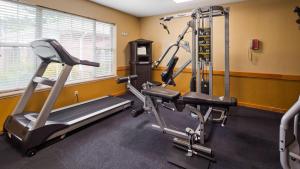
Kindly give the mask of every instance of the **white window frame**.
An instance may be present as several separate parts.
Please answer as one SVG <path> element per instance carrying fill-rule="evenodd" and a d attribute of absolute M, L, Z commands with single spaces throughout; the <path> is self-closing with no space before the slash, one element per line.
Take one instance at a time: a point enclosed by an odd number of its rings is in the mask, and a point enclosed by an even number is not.
<path fill-rule="evenodd" d="M 45 9 L 47 10 L 51 10 L 64 13 L 75 16 L 80 17 L 87 19 L 93 20 L 94 22 L 94 35 L 96 35 L 96 26 L 97 22 L 108 24 L 112 25 L 112 73 L 111 75 L 101 76 L 96 76 L 92 79 L 77 80 L 69 82 L 66 82 L 65 87 L 67 86 L 71 86 L 83 84 L 97 81 L 102 80 L 113 78 L 117 76 L 117 28 L 116 24 L 107 22 L 75 14 L 70 13 L 63 11 L 48 8 L 35 5 L 31 5 L 20 2 L 13 1 L 9 1 L 9 2 L 36 8 L 37 12 L 36 13 L 42 14 L 41 10 Z M 6 90 L 0 90 L 0 98 L 11 96 L 19 95 L 19 94 L 23 93 L 27 86 L 28 85 L 24 86 L 25 87 Z M 30 47 L 30 44 L 26 43 L 10 43 L 12 42 L 5 43 L 1 42 L 3 43 L 0 43 L 0 47 Z M 52 87 L 46 86 L 39 86 L 36 90 L 37 92 L 46 91 Z M 42 27 L 35 27 L 37 28 L 35 33 L 36 35 L 36 39 L 41 37 L 41 33 Z M 94 48 L 94 54 L 96 51 L 96 42 Z M 42 16 L 40 16 L 35 19 L 39 19 L 43 17 Z M 101 62 L 100 65 L 101 67 Z"/>

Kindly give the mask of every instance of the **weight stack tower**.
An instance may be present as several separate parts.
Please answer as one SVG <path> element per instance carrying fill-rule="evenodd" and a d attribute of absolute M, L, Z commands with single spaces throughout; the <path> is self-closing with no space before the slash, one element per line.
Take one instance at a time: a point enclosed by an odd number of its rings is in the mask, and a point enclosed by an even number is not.
<path fill-rule="evenodd" d="M 208 66 L 210 66 L 211 62 L 212 48 L 211 44 L 212 40 L 211 37 L 211 33 L 212 31 L 210 27 L 203 27 L 198 29 L 199 34 L 198 35 L 198 41 L 199 45 L 198 52 L 199 50 L 198 57 L 199 61 L 197 62 L 201 65 L 198 66 L 201 68 L 201 93 L 209 94 L 210 87 L 209 82 L 209 72 L 206 72 L 206 70 L 210 70 L 205 68 Z"/>

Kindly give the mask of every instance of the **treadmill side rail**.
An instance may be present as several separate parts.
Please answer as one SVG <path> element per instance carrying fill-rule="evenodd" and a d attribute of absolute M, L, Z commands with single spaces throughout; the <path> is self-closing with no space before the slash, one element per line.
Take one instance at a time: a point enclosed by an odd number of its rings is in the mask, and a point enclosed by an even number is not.
<path fill-rule="evenodd" d="M 130 106 L 128 104 L 132 105 L 131 104 L 131 101 L 127 100 L 125 100 L 125 101 L 111 106 L 103 109 L 81 117 L 82 118 L 78 118 L 71 121 L 67 122 L 68 125 L 72 125 L 81 121 L 86 120 L 92 117 L 102 114 L 107 114 L 108 110 L 109 111 L 110 111 L 114 109 L 121 108 L 120 110 L 124 109 Z M 112 114 L 113 113 L 108 113 L 108 114 Z"/>
<path fill-rule="evenodd" d="M 111 115 L 125 109 L 131 106 L 132 105 L 132 101 L 128 100 L 126 100 L 119 105 L 115 107 L 111 107 L 105 111 L 101 112 L 103 111 L 100 110 L 101 113 L 97 113 L 97 115 L 94 115 L 88 118 L 82 119 L 81 121 L 77 121 L 76 123 L 73 122 L 66 125 L 70 127 L 68 127 L 55 133 L 48 138 L 48 140 L 50 140 L 52 139 L 60 136 L 71 131 L 86 125 L 101 119 Z"/>

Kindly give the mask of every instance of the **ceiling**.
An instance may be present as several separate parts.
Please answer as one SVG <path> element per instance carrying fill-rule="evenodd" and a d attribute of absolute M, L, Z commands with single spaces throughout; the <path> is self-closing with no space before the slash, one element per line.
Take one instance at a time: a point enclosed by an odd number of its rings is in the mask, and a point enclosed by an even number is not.
<path fill-rule="evenodd" d="M 172 0 L 90 0 L 92 1 L 102 5 L 110 7 L 121 11 L 138 17 L 152 16 L 176 12 L 194 8 L 197 7 L 215 5 L 219 5 L 236 2 L 242 1 L 244 0 L 194 0 L 186 2 L 180 3 L 176 3 Z"/>

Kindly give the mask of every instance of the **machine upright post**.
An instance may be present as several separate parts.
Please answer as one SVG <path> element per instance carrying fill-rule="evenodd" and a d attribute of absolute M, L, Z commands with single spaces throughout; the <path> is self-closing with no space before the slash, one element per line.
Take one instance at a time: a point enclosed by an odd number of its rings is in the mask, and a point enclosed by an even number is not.
<path fill-rule="evenodd" d="M 225 97 L 230 97 L 230 67 L 229 50 L 229 9 L 227 8 L 224 13 L 225 19 L 225 66 L 224 77 L 225 93 Z"/>
<path fill-rule="evenodd" d="M 197 14 L 196 17 L 193 18 L 192 23 L 192 53 L 191 51 L 192 57 L 192 79 L 193 81 L 196 77 L 197 73 L 197 48 L 196 50 L 197 46 L 197 41 L 196 41 L 198 33 L 198 32 L 197 28 L 196 30 Z M 191 82 L 194 83 L 194 82 L 195 81 Z"/>
<path fill-rule="evenodd" d="M 56 100 L 56 99 L 60 93 L 60 92 L 64 86 L 65 83 L 71 71 L 73 66 L 70 66 L 66 64 L 65 65 L 63 69 L 50 92 L 48 97 L 38 116 L 36 121 L 34 122 L 33 127 L 32 129 L 36 129 L 40 127 L 45 125 L 46 122 L 54 104 Z"/>
<path fill-rule="evenodd" d="M 196 80 L 197 88 L 197 92 L 200 93 L 202 92 L 201 85 L 202 73 L 200 72 L 204 69 L 201 68 L 203 68 L 202 61 L 198 56 L 197 59 L 197 75 Z"/>
<path fill-rule="evenodd" d="M 210 48 L 209 65 L 209 95 L 212 96 L 213 94 L 213 9 L 211 6 L 209 9 L 209 20 L 210 36 Z"/>
<path fill-rule="evenodd" d="M 29 84 L 26 88 L 25 92 L 24 93 L 20 99 L 12 114 L 12 115 L 16 115 L 22 113 L 24 110 L 26 106 L 26 105 L 34 92 L 35 88 L 37 87 L 38 83 L 34 82 L 34 78 L 37 77 L 39 77 L 43 75 L 49 63 L 45 62 L 42 62 L 37 70 L 34 75 Z"/>
<path fill-rule="evenodd" d="M 201 74 L 200 67 L 201 67 L 200 64 L 203 63 L 199 61 L 199 35 L 200 31 L 199 33 L 200 23 L 200 17 L 198 12 L 195 19 L 195 28 L 197 32 L 197 34 L 195 36 L 195 40 L 196 44 L 195 49 L 195 56 L 196 66 L 197 66 L 195 71 L 196 77 L 196 92 L 201 92 L 201 76 L 200 72 Z"/>

